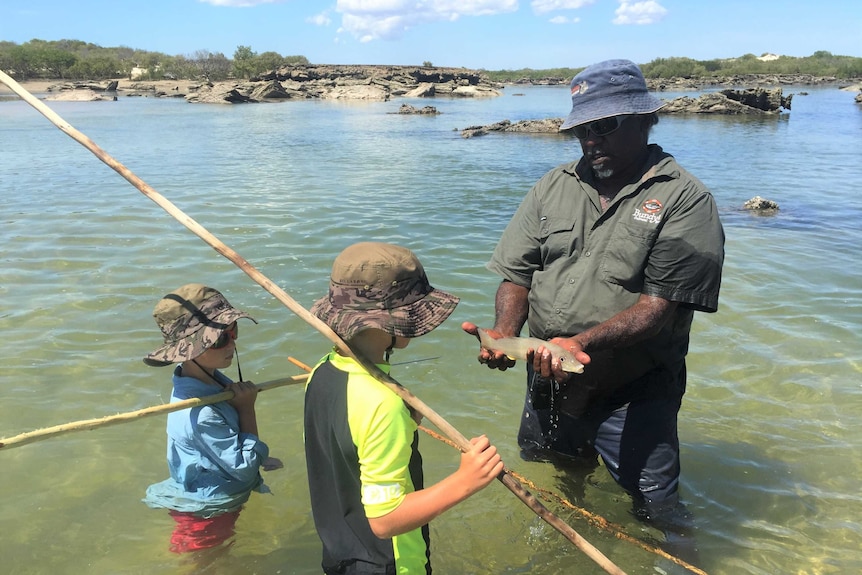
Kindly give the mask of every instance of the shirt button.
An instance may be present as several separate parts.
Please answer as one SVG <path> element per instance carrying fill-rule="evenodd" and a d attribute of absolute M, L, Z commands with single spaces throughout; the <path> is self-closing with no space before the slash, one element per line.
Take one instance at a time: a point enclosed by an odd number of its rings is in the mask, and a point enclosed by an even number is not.
<path fill-rule="evenodd" d="M 587 251 L 584 253 L 585 257 L 590 257 L 591 253 L 590 251 Z"/>
<path fill-rule="evenodd" d="M 572 284 L 576 281 L 572 278 L 570 278 L 569 281 L 570 284 Z"/>
<path fill-rule="evenodd" d="M 562 313 L 561 309 L 558 308 L 554 311 L 558 314 L 561 314 Z"/>

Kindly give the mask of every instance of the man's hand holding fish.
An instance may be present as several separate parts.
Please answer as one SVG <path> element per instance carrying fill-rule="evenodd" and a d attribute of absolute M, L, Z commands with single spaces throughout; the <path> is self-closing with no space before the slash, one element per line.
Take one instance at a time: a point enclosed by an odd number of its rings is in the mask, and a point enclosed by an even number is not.
<path fill-rule="evenodd" d="M 574 338 L 555 338 L 549 341 L 526 337 L 505 337 L 495 329 L 482 329 L 469 322 L 464 322 L 461 327 L 466 332 L 477 337 L 481 345 L 479 361 L 488 365 L 489 368 L 505 370 L 513 366 L 517 359 L 533 362 L 534 369 L 545 377 L 552 378 L 560 382 L 567 380 L 574 373 L 583 373 L 584 365 L 590 363 L 590 357 L 583 350 Z"/>

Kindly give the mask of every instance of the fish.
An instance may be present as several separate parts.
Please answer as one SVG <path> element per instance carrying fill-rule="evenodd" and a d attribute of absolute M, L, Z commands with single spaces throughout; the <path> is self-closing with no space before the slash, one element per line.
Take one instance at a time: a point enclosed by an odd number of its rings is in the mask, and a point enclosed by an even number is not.
<path fill-rule="evenodd" d="M 559 360 L 562 370 L 571 373 L 583 373 L 585 366 L 575 359 L 572 353 L 560 346 L 551 342 L 531 337 L 506 337 L 495 339 L 484 329 L 478 327 L 478 332 L 481 346 L 492 351 L 502 352 L 512 359 L 526 360 L 528 352 L 543 347 Z"/>

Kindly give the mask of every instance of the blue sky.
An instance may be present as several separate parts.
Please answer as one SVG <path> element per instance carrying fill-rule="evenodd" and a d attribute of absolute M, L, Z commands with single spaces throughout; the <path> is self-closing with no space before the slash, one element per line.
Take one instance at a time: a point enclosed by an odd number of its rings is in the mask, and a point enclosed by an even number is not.
<path fill-rule="evenodd" d="M 232 58 L 237 46 L 249 46 L 256 52 L 275 51 L 282 55 L 302 55 L 315 64 L 387 64 L 416 65 L 428 61 L 438 66 L 498 69 L 582 67 L 599 60 L 620 57 L 643 63 L 662 57 L 685 56 L 701 60 L 767 53 L 806 57 L 821 49 L 839 55 L 862 56 L 862 3 L 858 0 L 830 0 L 793 2 L 772 0 L 726 0 L 722 2 L 679 0 L 303 0 L 1 0 L 0 5 L 0 40 L 23 43 L 35 38 L 44 40 L 77 39 L 108 47 L 122 46 L 188 57 L 201 49 Z"/>

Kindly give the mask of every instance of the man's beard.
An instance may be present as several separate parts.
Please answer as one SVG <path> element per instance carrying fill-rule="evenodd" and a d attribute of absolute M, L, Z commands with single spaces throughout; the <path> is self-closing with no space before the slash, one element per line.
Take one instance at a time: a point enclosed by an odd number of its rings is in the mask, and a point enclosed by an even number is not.
<path fill-rule="evenodd" d="M 591 168 L 596 179 L 603 180 L 610 178 L 614 173 L 613 167 L 607 168 L 607 157 L 605 161 L 598 165 L 591 163 Z M 591 151 L 590 158 L 600 157 L 604 156 L 604 150 L 597 148 Z"/>
<path fill-rule="evenodd" d="M 593 169 L 593 172 L 596 179 L 602 180 L 610 178 L 614 173 L 614 169 Z"/>

